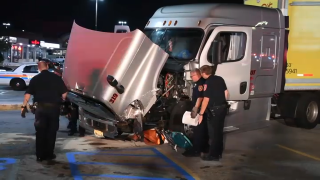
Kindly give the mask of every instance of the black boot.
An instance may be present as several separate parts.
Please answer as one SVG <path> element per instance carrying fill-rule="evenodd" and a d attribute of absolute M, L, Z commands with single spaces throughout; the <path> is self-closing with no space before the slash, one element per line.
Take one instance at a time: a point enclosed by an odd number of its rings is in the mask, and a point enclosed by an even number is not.
<path fill-rule="evenodd" d="M 188 157 L 200 157 L 201 153 L 196 151 L 192 149 L 189 149 L 187 150 L 183 153 L 182 154 L 183 156 Z"/>
<path fill-rule="evenodd" d="M 51 155 L 46 158 L 47 160 L 51 160 L 56 159 L 56 155 L 54 154 Z"/>
<path fill-rule="evenodd" d="M 219 156 L 217 157 L 213 157 L 215 156 L 207 155 L 209 156 L 205 156 L 201 157 L 202 160 L 207 161 L 219 161 Z"/>

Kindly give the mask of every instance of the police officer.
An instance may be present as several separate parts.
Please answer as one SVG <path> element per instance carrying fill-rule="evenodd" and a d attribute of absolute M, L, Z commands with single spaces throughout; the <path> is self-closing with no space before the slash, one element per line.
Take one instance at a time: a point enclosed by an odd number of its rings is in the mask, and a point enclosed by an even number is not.
<path fill-rule="evenodd" d="M 195 127 L 194 126 L 193 143 L 193 148 L 189 149 L 186 150 L 183 154 L 184 156 L 189 157 L 197 157 L 201 155 L 201 153 L 204 153 L 208 145 L 208 141 L 209 139 L 208 137 L 207 124 L 205 120 L 204 122 Z M 195 118 L 199 111 L 199 108 L 202 102 L 203 98 L 203 86 L 206 80 L 201 77 L 200 69 L 196 69 L 192 71 L 191 72 L 191 78 L 195 84 L 193 88 L 192 100 L 193 108 L 191 114 L 191 118 Z M 205 114 L 204 115 L 206 118 Z"/>
<path fill-rule="evenodd" d="M 206 81 L 204 85 L 204 98 L 202 102 L 200 113 L 199 122 L 200 124 L 204 122 L 203 115 L 207 111 L 207 120 L 209 136 L 211 141 L 210 146 L 209 154 L 200 158 L 206 161 L 219 161 L 220 158 L 222 158 L 223 146 L 223 136 L 224 122 L 227 111 L 227 104 L 226 100 L 228 96 L 228 91 L 224 80 L 221 76 L 212 75 L 212 67 L 208 66 L 209 65 L 205 65 L 201 67 L 201 75 Z"/>
<path fill-rule="evenodd" d="M 73 136 L 77 131 L 77 125 L 79 114 L 79 107 L 77 105 L 73 104 L 71 104 L 70 107 L 70 113 L 68 115 L 69 123 L 70 127 L 69 125 L 70 130 L 68 134 L 68 136 Z M 78 128 L 79 126 L 79 137 L 84 137 L 85 135 L 85 129 L 83 128 L 79 125 Z"/>
<path fill-rule="evenodd" d="M 67 95 L 67 89 L 61 77 L 60 77 L 55 74 L 48 71 L 48 62 L 41 60 L 38 63 L 38 68 L 40 73 L 32 78 L 29 85 L 28 89 L 26 90 L 23 104 L 21 112 L 21 116 L 25 118 L 25 114 L 27 111 L 27 105 L 31 95 L 35 96 L 34 97 L 34 101 L 38 104 L 37 108 L 35 112 L 35 123 L 34 123 L 36 131 L 36 151 L 37 161 L 41 161 L 46 159 L 51 160 L 56 158 L 54 151 L 56 136 L 59 126 L 60 106 L 63 100 L 65 100 Z"/>

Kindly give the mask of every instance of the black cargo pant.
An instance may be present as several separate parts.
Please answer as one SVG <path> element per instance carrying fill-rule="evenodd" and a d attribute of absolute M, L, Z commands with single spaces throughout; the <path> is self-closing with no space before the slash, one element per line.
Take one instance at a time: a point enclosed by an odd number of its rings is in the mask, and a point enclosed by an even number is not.
<path fill-rule="evenodd" d="M 71 107 L 69 119 L 70 131 L 71 132 L 73 133 L 77 132 L 77 122 L 79 114 L 78 113 L 78 108 L 76 107 Z"/>
<path fill-rule="evenodd" d="M 51 156 L 55 153 L 54 152 L 55 145 L 57 132 L 59 128 L 59 127 L 60 105 L 56 104 L 38 103 L 38 106 L 35 112 L 35 123 L 34 123 L 36 131 L 36 156 L 39 158 L 46 158 Z"/>
<path fill-rule="evenodd" d="M 207 122 L 206 117 L 207 119 L 207 115 L 205 112 L 203 115 L 203 121 L 199 125 L 194 127 L 193 130 L 194 130 L 193 139 L 193 147 L 195 151 L 201 153 L 201 152 L 205 152 L 206 150 L 209 146 L 208 142 L 209 140 L 208 131 Z"/>
<path fill-rule="evenodd" d="M 75 106 L 71 107 L 71 109 L 69 119 L 70 123 L 69 121 L 70 127 L 70 133 L 76 133 L 77 131 L 77 126 L 79 115 L 79 108 L 76 106 Z M 79 134 L 80 136 L 84 136 L 85 134 L 85 129 L 83 128 L 79 125 L 78 128 L 79 126 Z"/>
<path fill-rule="evenodd" d="M 222 156 L 224 144 L 223 146 L 223 131 L 224 127 L 225 117 L 227 113 L 227 107 L 226 105 L 222 105 L 220 106 L 216 106 L 208 108 L 207 109 L 207 117 L 208 129 L 210 141 L 210 146 L 209 155 L 214 157 L 217 158 L 221 155 Z"/>

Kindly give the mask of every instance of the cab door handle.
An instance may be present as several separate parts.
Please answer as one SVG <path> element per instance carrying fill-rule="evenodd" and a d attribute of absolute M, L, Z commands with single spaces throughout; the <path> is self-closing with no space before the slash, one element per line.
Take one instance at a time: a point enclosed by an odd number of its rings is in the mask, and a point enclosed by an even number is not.
<path fill-rule="evenodd" d="M 240 85 L 240 94 L 244 94 L 246 92 L 247 86 L 247 82 L 241 82 Z"/>

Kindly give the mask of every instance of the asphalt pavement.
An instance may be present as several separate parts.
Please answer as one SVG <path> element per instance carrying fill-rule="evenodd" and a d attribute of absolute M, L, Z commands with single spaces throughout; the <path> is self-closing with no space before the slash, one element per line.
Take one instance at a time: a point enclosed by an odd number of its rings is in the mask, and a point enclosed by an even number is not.
<path fill-rule="evenodd" d="M 0 110 L 12 110 L 19 109 L 22 104 L 24 96 L 24 92 L 26 91 L 16 91 L 12 90 L 12 88 L 8 86 L 0 86 Z"/>
<path fill-rule="evenodd" d="M 182 180 L 254 180 L 258 179 L 283 180 L 287 179 L 302 180 L 318 180 L 320 176 L 320 149 L 319 145 L 320 126 L 312 130 L 306 130 L 288 127 L 277 121 L 272 121 L 266 128 L 240 133 L 231 133 L 226 136 L 226 147 L 221 162 L 205 162 L 198 158 L 187 158 L 181 155 L 182 149 L 177 152 L 173 151 L 167 144 L 155 146 L 149 146 L 144 143 L 125 140 L 125 136 L 115 140 L 96 138 L 89 133 L 85 137 L 67 136 L 67 121 L 64 117 L 60 117 L 60 128 L 58 132 L 55 152 L 58 158 L 53 161 L 35 162 L 35 131 L 33 127 L 34 118 L 33 114 L 28 113 L 26 118 L 21 118 L 19 111 L 0 111 L 1 116 L 0 121 L 0 180 L 57 179 L 71 180 L 94 179 L 134 179 L 165 180 L 173 179 Z"/>
<path fill-rule="evenodd" d="M 59 179 L 70 180 L 95 179 L 130 179 L 163 180 L 175 179 L 180 180 L 254 180 L 258 179 L 275 180 L 320 180 L 320 148 L 319 144 L 320 126 L 311 130 L 300 129 L 284 125 L 282 121 L 270 121 L 262 128 L 245 132 L 235 132 L 226 135 L 225 153 L 221 162 L 205 162 L 198 158 L 187 158 L 181 155 L 182 149 L 177 152 L 173 151 L 167 144 L 156 146 L 151 146 L 141 142 L 128 141 L 125 135 L 115 140 L 97 138 L 88 132 L 85 137 L 68 136 L 67 126 L 68 121 L 65 117 L 60 117 L 60 127 L 58 131 L 55 152 L 58 158 L 53 161 L 46 161 L 39 163 L 35 161 L 35 143 L 34 114 L 28 113 L 26 118 L 21 118 L 20 112 L 11 110 L 1 111 L 5 104 L 15 105 L 18 110 L 23 99 L 24 91 L 14 91 L 7 87 L 0 87 L 0 180 Z"/>

